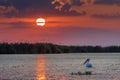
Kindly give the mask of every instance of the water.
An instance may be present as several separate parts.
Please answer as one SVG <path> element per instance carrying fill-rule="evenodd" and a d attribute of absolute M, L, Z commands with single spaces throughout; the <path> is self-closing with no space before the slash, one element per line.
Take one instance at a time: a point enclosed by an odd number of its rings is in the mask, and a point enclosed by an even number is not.
<path fill-rule="evenodd" d="M 70 53 L 72 54 L 53 54 L 35 55 L 0 55 L 0 80 L 120 80 L 120 75 L 119 77 L 120 71 L 120 53 L 92 53 L 88 54 L 84 53 L 80 54 L 74 53 Z M 71 75 L 72 72 L 77 73 L 78 71 L 83 72 L 84 72 L 87 70 L 83 64 L 86 59 L 88 56 L 91 60 L 92 65 L 93 63 L 93 68 L 91 69 L 92 73 L 92 75 Z"/>

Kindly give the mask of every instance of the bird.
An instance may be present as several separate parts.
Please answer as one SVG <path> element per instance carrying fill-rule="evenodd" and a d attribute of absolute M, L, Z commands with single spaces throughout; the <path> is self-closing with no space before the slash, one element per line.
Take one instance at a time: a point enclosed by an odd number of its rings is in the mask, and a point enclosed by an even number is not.
<path fill-rule="evenodd" d="M 88 59 L 84 62 L 84 64 L 87 68 L 91 68 L 92 67 L 92 63 L 90 63 L 90 58 L 86 58 Z"/>

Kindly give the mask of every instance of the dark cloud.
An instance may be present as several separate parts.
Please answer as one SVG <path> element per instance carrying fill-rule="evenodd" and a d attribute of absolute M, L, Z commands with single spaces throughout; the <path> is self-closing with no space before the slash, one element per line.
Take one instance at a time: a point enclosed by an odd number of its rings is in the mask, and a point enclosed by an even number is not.
<path fill-rule="evenodd" d="M 61 15 L 70 16 L 79 16 L 81 15 L 82 16 L 87 14 L 85 13 L 89 14 L 88 12 L 83 9 L 82 11 L 78 11 L 79 9 L 76 11 L 77 10 L 73 10 L 75 9 L 71 10 L 73 6 L 81 7 L 83 5 L 88 3 L 92 3 L 90 4 L 95 3 L 92 5 L 97 4 L 120 4 L 120 0 L 94 0 L 96 1 L 92 0 L 87 0 L 87 2 L 86 2 L 82 0 L 68 0 L 70 1 L 64 0 L 58 0 L 60 1 L 52 0 L 0 0 L 0 18 L 1 16 L 4 17 L 2 16 L 7 17 L 35 17 L 44 16 L 42 17 L 51 16 L 57 16 Z M 64 5 L 60 3 L 63 2 L 64 4 Z M 55 2 L 52 4 L 50 3 Z M 117 15 L 117 12 L 116 13 Z"/>
<path fill-rule="evenodd" d="M 61 12 L 62 14 L 67 15 L 65 14 L 70 15 L 74 15 L 74 16 L 78 15 L 76 16 L 80 15 L 78 16 L 82 15 L 86 15 L 86 12 L 82 12 L 80 13 L 74 10 L 70 11 L 72 10 L 70 10 L 73 5 L 80 6 L 84 4 L 84 3 L 79 0 L 74 0 L 68 1 L 61 0 L 57 1 L 53 1 L 53 4 L 54 8 L 55 8 Z M 62 4 L 63 2 L 64 4 L 65 5 Z M 62 2 L 62 3 L 61 4 L 61 2 Z"/>
<path fill-rule="evenodd" d="M 71 5 L 67 4 L 65 5 L 61 8 L 61 12 L 65 14 L 63 15 L 75 15 L 73 16 L 78 15 L 85 15 L 86 13 L 85 12 L 79 13 L 74 10 L 70 11 Z"/>
<path fill-rule="evenodd" d="M 0 0 L 0 5 L 9 6 L 12 4 L 11 0 Z"/>
<path fill-rule="evenodd" d="M 4 17 L 3 16 L 7 17 L 12 16 L 16 14 L 17 14 L 18 10 L 13 6 L 2 6 L 4 5 L 0 6 L 0 17 Z"/>
<path fill-rule="evenodd" d="M 70 11 L 69 13 L 70 5 L 67 4 L 63 6 L 63 7 L 61 12 L 57 10 L 54 8 L 56 6 L 51 4 L 51 2 L 54 0 L 0 0 L 0 9 L 0 14 L 3 14 L 0 16 L 4 16 L 3 15 L 7 17 L 30 17 L 45 16 L 53 16 L 64 15 L 68 14 L 69 15 L 82 15 L 74 11 Z M 56 4 L 56 5 L 60 5 L 58 4 L 60 3 Z M 4 10 L 2 9 L 1 8 L 3 8 L 4 7 Z M 3 7 L 1 7 L 2 5 Z"/>
<path fill-rule="evenodd" d="M 70 0 L 72 1 L 72 5 L 76 5 L 81 6 L 79 5 L 85 4 L 79 0 Z"/>
<path fill-rule="evenodd" d="M 63 12 L 69 12 L 69 10 L 71 7 L 71 5 L 67 4 L 63 6 L 61 10 Z"/>
<path fill-rule="evenodd" d="M 11 0 L 13 1 L 12 4 L 18 11 L 19 9 L 19 13 L 18 16 L 29 16 L 33 15 L 34 16 L 39 16 L 37 15 L 41 16 L 46 15 L 51 15 L 56 13 L 56 12 L 51 4 L 51 0 L 13 0 L 15 1 Z"/>

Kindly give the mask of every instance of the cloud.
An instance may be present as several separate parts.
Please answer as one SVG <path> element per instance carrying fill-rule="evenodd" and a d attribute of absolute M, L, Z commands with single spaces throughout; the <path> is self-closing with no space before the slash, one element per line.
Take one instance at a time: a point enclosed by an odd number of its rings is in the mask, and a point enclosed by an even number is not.
<path fill-rule="evenodd" d="M 64 15 L 68 15 L 66 14 L 74 16 L 75 15 L 81 15 L 81 14 L 73 10 L 74 11 L 69 11 L 68 13 L 68 11 L 70 7 L 70 6 L 69 4 L 65 4 L 63 7 L 61 12 L 55 9 L 55 5 L 53 5 L 51 4 L 52 0 L 0 0 L 0 16 L 5 17 L 31 17 L 46 16 L 53 16 Z M 83 16 L 83 13 L 82 14 Z"/>
<path fill-rule="evenodd" d="M 96 15 L 109 16 L 119 16 L 120 14 L 120 7 L 116 5 L 99 5 L 93 4 L 95 5 L 87 6 L 80 6 L 82 7 L 76 6 L 74 6 L 70 9 L 72 10 L 76 10 L 74 11 L 80 12 L 85 11 L 87 14 L 92 15 Z"/>
<path fill-rule="evenodd" d="M 120 16 L 120 6 L 117 5 L 120 4 L 120 1 L 118 0 L 53 0 L 52 4 L 57 6 L 55 6 L 56 10 L 57 8 L 58 10 L 64 12 L 62 11 L 67 12 L 73 11 L 72 10 L 77 12 L 78 13 L 83 14 L 81 13 L 85 13 L 85 15 L 89 14 L 87 15 L 93 15 L 91 16 L 95 15 L 100 17 L 100 15 L 102 19 L 102 16 L 106 16 L 110 17 L 113 16 L 111 17 L 115 16 L 113 17 Z"/>
<path fill-rule="evenodd" d="M 6 17 L 12 16 L 18 12 L 15 7 L 11 6 L 0 6 L 0 16 L 8 16 Z"/>
<path fill-rule="evenodd" d="M 92 15 L 103 16 L 119 16 L 120 14 L 120 1 L 118 0 L 0 0 L 0 16 L 9 17 L 31 17 L 46 16 L 44 17 L 49 16 L 57 16 L 61 15 L 70 16 L 79 16 L 90 15 L 94 16 Z"/>
<path fill-rule="evenodd" d="M 78 12 L 74 10 L 71 10 L 71 8 L 73 5 L 82 6 L 80 5 L 85 4 L 79 0 L 53 0 L 52 3 L 54 6 L 54 8 L 58 10 L 64 14 L 73 15 L 80 15 L 78 16 L 82 15 L 86 15 L 87 14 L 83 11 L 84 12 Z"/>
<path fill-rule="evenodd" d="M 4 6 L 5 7 L 4 12 L 2 9 L 0 12 L 2 12 L 3 15 L 7 16 L 12 14 L 13 12 L 14 16 L 21 17 L 25 17 L 26 16 L 27 17 L 36 16 L 40 15 L 38 16 L 47 15 L 55 14 L 56 12 L 53 7 L 52 5 L 51 7 L 51 0 L 0 0 L 0 6 Z M 11 14 L 9 12 L 9 14 L 5 11 L 8 11 L 8 9 L 10 6 L 13 10 L 13 8 L 17 10 L 18 12 L 19 13 L 14 13 L 12 9 Z"/>
<path fill-rule="evenodd" d="M 79 6 L 83 4 L 84 3 L 79 0 L 71 0 L 71 5 L 78 5 Z"/>

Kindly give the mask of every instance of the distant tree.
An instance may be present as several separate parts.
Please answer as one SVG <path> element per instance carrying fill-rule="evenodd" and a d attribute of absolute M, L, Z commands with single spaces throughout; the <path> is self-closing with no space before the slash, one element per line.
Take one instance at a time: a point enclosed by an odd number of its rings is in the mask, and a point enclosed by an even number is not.
<path fill-rule="evenodd" d="M 89 53 L 93 52 L 91 53 L 95 52 L 99 53 L 100 52 L 120 52 L 120 46 L 110 46 L 106 47 L 96 46 L 66 46 L 58 45 L 47 43 L 37 43 L 33 44 L 29 43 L 13 43 L 15 44 L 11 43 L 12 44 L 6 43 L 0 43 L 0 54 L 45 54 L 45 53 L 49 54 L 53 53 L 51 54 L 56 53 Z"/>

